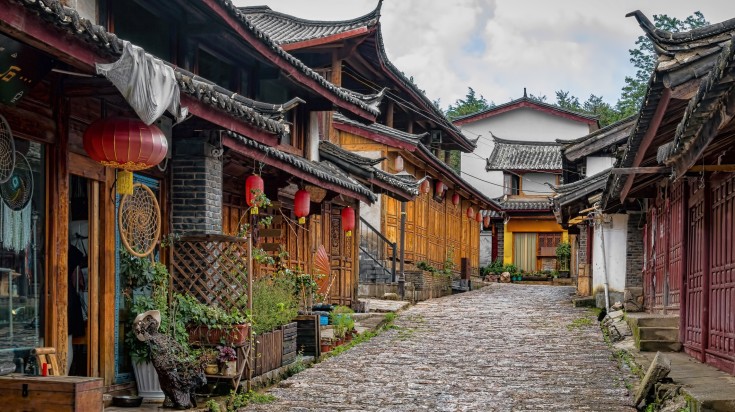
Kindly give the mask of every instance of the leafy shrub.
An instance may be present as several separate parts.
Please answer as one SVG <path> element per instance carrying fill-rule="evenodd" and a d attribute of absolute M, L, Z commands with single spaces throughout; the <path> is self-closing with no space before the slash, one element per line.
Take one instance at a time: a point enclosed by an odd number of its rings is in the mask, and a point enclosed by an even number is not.
<path fill-rule="evenodd" d="M 298 300 L 294 293 L 294 286 L 290 279 L 282 277 L 264 277 L 253 282 L 253 329 L 256 334 L 259 334 L 270 331 L 277 327 L 284 325 L 292 321 L 298 315 Z"/>

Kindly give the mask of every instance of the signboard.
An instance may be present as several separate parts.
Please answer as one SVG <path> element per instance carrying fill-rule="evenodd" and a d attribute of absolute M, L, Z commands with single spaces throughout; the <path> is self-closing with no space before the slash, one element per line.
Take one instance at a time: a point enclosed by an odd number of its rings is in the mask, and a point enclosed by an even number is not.
<path fill-rule="evenodd" d="M 4 35 L 0 33 L 0 103 L 11 104 L 17 103 L 22 97 L 27 92 L 50 71 L 52 64 L 52 59 L 46 55 L 32 47 Z"/>

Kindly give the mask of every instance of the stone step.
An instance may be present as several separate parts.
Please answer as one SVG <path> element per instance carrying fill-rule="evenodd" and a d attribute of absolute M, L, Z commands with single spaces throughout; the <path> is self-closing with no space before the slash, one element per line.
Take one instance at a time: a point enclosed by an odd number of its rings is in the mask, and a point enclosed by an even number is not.
<path fill-rule="evenodd" d="M 637 321 L 638 327 L 659 327 L 663 328 L 670 327 L 679 327 L 679 316 L 651 316 L 649 317 L 640 317 Z"/>
<path fill-rule="evenodd" d="M 638 342 L 639 350 L 642 352 L 676 352 L 680 351 L 682 347 L 679 342 L 669 342 L 654 340 L 641 340 Z"/>
<path fill-rule="evenodd" d="M 638 328 L 640 340 L 651 341 L 674 342 L 678 342 L 679 334 L 679 327 L 668 327 L 664 328 L 660 327 L 640 327 Z"/>

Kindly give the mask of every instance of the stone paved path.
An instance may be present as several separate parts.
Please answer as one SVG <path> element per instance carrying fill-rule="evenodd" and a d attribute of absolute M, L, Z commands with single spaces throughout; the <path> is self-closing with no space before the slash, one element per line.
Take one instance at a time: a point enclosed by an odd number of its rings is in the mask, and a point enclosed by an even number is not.
<path fill-rule="evenodd" d="M 610 411 L 634 411 L 621 372 L 604 342 L 596 321 L 584 322 L 579 319 L 594 317 L 587 309 L 570 307 L 569 295 L 574 289 L 565 287 L 496 284 L 480 290 L 421 303 L 401 313 L 396 322 L 398 329 L 391 330 L 337 357 L 329 359 L 285 381 L 269 392 L 278 398 L 273 404 L 251 406 L 246 410 L 261 411 Z"/>

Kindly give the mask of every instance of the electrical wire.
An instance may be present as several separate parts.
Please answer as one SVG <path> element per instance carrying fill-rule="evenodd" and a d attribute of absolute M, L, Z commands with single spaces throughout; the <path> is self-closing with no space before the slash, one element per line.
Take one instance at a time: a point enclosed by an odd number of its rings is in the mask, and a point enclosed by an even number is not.
<path fill-rule="evenodd" d="M 460 174 L 465 175 L 471 177 L 479 181 L 495 186 L 505 188 L 505 186 L 504 185 L 493 182 L 486 180 L 465 172 L 464 171 Z M 545 194 L 552 195 L 555 193 L 551 192 L 546 192 L 527 190 L 522 190 L 522 192 L 527 193 L 532 193 Z"/>

